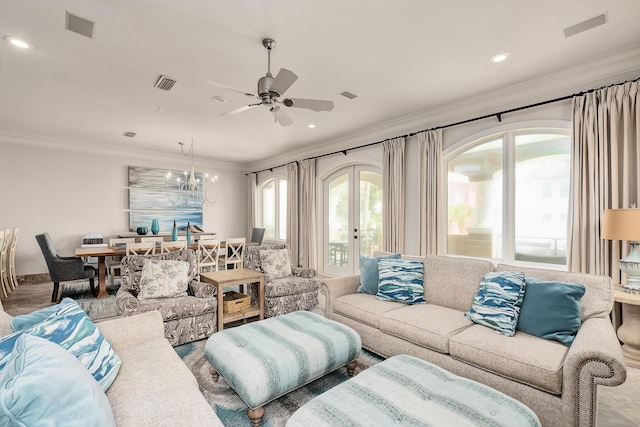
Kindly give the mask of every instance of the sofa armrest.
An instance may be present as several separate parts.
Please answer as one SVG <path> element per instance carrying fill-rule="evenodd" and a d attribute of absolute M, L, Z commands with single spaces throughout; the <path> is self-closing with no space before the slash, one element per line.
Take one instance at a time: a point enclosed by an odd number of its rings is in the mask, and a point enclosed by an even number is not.
<path fill-rule="evenodd" d="M 210 283 L 201 282 L 193 279 L 189 285 L 190 289 L 194 296 L 198 298 L 202 298 L 215 297 L 217 293 L 216 288 L 217 287 Z"/>
<path fill-rule="evenodd" d="M 301 277 L 306 278 L 311 278 L 315 276 L 316 274 L 316 270 L 311 268 L 292 267 L 292 272 L 293 276 Z"/>
<path fill-rule="evenodd" d="M 164 326 L 161 314 L 157 311 L 151 311 L 137 315 L 121 317 L 114 319 L 96 322 L 98 328 L 111 344 L 116 353 L 120 350 L 140 343 L 157 339 L 164 339 Z"/>
<path fill-rule="evenodd" d="M 333 319 L 333 303 L 337 297 L 355 293 L 360 284 L 360 275 L 353 275 L 355 276 L 337 277 L 338 278 L 325 279 L 321 281 L 321 290 L 325 296 L 325 315 L 331 319 Z"/>
<path fill-rule="evenodd" d="M 597 385 L 613 386 L 621 384 L 626 380 L 626 367 L 621 347 L 611 323 L 608 317 L 596 317 L 587 319 L 583 322 L 573 343 L 567 353 L 563 369 L 563 389 L 562 393 L 563 409 L 565 413 L 564 419 L 573 421 L 572 425 L 579 426 L 595 426 L 597 405 L 596 392 Z"/>
<path fill-rule="evenodd" d="M 118 290 L 116 294 L 116 305 L 122 312 L 127 313 L 133 312 L 137 311 L 138 307 L 138 300 L 129 290 L 125 289 L 121 286 Z"/>

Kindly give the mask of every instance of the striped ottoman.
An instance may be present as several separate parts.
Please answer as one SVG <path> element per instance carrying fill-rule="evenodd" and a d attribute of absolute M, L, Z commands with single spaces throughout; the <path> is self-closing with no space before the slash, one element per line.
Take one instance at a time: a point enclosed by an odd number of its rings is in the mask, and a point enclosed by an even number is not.
<path fill-rule="evenodd" d="M 498 391 L 474 381 L 460 377 L 420 359 L 406 355 L 398 355 L 385 360 L 313 399 L 296 411 L 288 420 L 286 427 L 320 427 L 361 426 L 365 427 L 398 425 L 405 426 L 444 426 L 469 427 L 473 426 L 536 427 L 542 426 L 535 413 L 523 404 Z"/>
<path fill-rule="evenodd" d="M 346 364 L 350 377 L 356 366 L 356 360 L 361 350 L 361 340 L 359 335 L 349 327 L 307 311 L 298 311 L 265 320 L 223 330 L 212 335 L 207 341 L 205 348 L 205 356 L 212 366 L 211 371 L 215 382 L 220 374 L 230 386 L 248 406 L 248 414 L 253 426 L 259 426 L 264 412 L 264 405 Z"/>

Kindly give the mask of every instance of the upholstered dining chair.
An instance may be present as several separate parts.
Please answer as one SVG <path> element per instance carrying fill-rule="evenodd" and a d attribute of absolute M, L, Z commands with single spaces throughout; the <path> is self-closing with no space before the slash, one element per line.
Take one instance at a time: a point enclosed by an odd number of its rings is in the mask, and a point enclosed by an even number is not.
<path fill-rule="evenodd" d="M 156 241 L 150 241 L 148 242 L 130 243 L 126 243 L 126 255 L 151 255 L 155 254 L 156 246 Z"/>
<path fill-rule="evenodd" d="M 96 273 L 95 268 L 84 264 L 80 258 L 72 257 L 62 257 L 57 254 L 51 238 L 48 233 L 43 233 L 35 236 L 43 254 L 52 280 L 54 285 L 52 295 L 51 302 L 56 302 L 58 297 L 59 285 L 62 282 L 73 281 L 83 279 L 88 279 L 92 293 L 95 297 L 96 293 L 94 280 Z"/>
<path fill-rule="evenodd" d="M 252 230 L 251 239 L 250 241 L 258 246 L 261 246 L 262 244 L 265 232 L 265 228 L 255 228 L 255 226 Z"/>
<path fill-rule="evenodd" d="M 116 304 L 125 316 L 133 315 L 155 310 L 159 311 L 163 319 L 164 325 L 165 338 L 174 346 L 206 338 L 216 331 L 217 321 L 217 302 L 215 286 L 208 283 L 203 283 L 196 280 L 198 270 L 196 256 L 194 250 L 187 250 L 151 255 L 128 255 L 122 258 L 122 284 L 116 295 Z M 186 292 L 181 292 L 176 296 L 159 297 L 150 296 L 145 290 L 145 286 L 152 289 L 158 287 L 145 276 L 145 264 L 150 261 L 156 263 L 164 261 L 182 261 L 188 263 L 188 273 L 186 273 Z M 159 274 L 163 280 L 163 286 L 168 277 L 175 277 L 174 272 Z M 151 275 L 154 279 L 158 276 L 152 271 Z"/>

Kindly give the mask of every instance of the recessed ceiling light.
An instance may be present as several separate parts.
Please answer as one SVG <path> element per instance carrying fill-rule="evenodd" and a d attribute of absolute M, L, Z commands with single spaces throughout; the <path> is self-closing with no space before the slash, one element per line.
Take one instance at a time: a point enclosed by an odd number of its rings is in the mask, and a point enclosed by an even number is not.
<path fill-rule="evenodd" d="M 490 62 L 497 63 L 503 62 L 504 61 L 508 58 L 509 54 L 510 53 L 499 53 L 494 55 L 490 58 Z"/>
<path fill-rule="evenodd" d="M 12 45 L 19 48 L 24 49 L 29 49 L 33 47 L 27 42 L 18 38 L 10 36 L 5 36 L 4 39 L 6 41 Z"/>
<path fill-rule="evenodd" d="M 220 96 L 213 96 L 211 99 L 216 102 L 219 103 L 225 103 L 227 101 L 224 97 Z"/>
<path fill-rule="evenodd" d="M 314 124 L 308 124 L 308 128 L 312 128 L 310 129 L 316 128 L 316 125 Z"/>

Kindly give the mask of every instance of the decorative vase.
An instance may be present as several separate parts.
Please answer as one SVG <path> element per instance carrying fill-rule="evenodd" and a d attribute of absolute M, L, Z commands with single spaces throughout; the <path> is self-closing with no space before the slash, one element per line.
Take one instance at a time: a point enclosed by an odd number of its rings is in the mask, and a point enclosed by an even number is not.
<path fill-rule="evenodd" d="M 157 219 L 153 219 L 152 222 L 151 227 L 151 231 L 153 235 L 157 235 L 159 232 L 159 224 Z"/>
<path fill-rule="evenodd" d="M 174 220 L 173 228 L 172 233 L 172 241 L 178 241 L 178 237 L 176 221 Z"/>
<path fill-rule="evenodd" d="M 186 235 L 187 245 L 190 245 L 191 243 L 191 234 L 190 223 L 188 223 L 187 228 Z"/>

